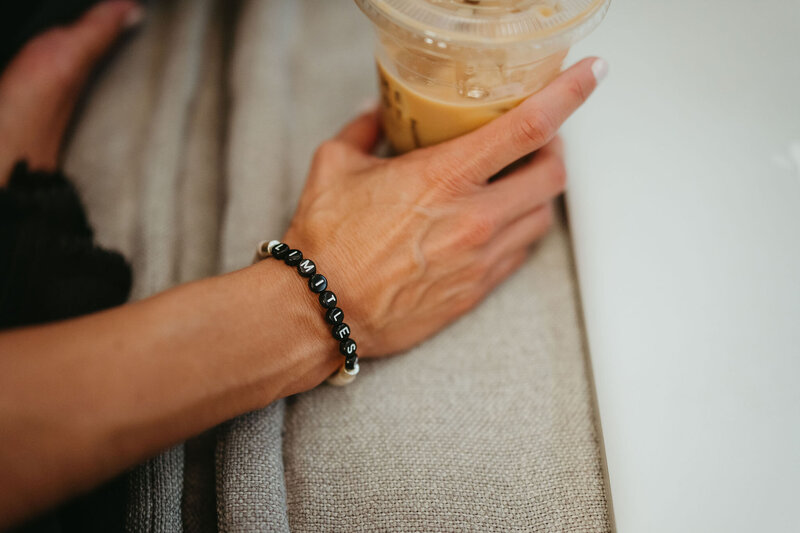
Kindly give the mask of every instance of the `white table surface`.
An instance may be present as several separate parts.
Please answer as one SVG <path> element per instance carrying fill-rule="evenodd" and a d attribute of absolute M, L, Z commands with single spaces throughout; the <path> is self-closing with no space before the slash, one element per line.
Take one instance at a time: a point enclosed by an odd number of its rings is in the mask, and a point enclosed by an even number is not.
<path fill-rule="evenodd" d="M 800 313 L 800 0 L 614 1 L 604 25 L 573 50 L 572 59 L 595 53 L 608 58 L 612 69 L 606 82 L 565 128 L 571 180 L 568 199 L 616 524 L 621 532 L 800 532 Z"/>

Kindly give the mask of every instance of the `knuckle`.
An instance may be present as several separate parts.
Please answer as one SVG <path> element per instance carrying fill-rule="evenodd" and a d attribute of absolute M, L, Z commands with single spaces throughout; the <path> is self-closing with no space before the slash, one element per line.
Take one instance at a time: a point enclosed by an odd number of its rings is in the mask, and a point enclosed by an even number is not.
<path fill-rule="evenodd" d="M 465 172 L 464 167 L 466 163 L 461 161 L 454 161 L 448 156 L 441 154 L 435 159 L 436 164 L 430 164 L 430 160 L 420 160 L 419 172 L 427 186 L 434 190 L 441 192 L 446 197 L 457 197 L 470 192 L 471 181 L 465 178 Z"/>
<path fill-rule="evenodd" d="M 553 122 L 547 113 L 541 110 L 536 110 L 526 114 L 520 120 L 517 129 L 517 145 L 526 150 L 530 150 L 532 146 L 536 148 L 543 146 L 548 142 L 554 131 Z"/>
<path fill-rule="evenodd" d="M 482 246 L 489 242 L 495 231 L 495 223 L 493 219 L 484 213 L 478 212 L 471 212 L 462 222 L 459 226 L 457 245 L 462 248 L 470 248 Z"/>
<path fill-rule="evenodd" d="M 571 97 L 579 102 L 583 103 L 587 100 L 589 96 L 589 92 L 587 88 L 580 81 L 576 79 L 572 79 L 567 82 L 566 86 L 566 90 Z"/>
<path fill-rule="evenodd" d="M 468 190 L 465 184 L 465 180 L 455 171 L 442 170 L 428 180 L 433 188 L 440 192 L 445 197 L 458 197 L 464 195 Z"/>

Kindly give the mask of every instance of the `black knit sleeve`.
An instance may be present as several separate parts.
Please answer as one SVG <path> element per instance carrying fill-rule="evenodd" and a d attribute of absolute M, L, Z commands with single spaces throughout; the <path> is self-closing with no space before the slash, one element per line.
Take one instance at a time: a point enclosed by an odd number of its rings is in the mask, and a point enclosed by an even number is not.
<path fill-rule="evenodd" d="M 62 173 L 31 172 L 23 162 L 14 167 L 7 189 L 0 188 L 0 328 L 40 323 L 78 316 L 124 303 L 128 297 L 131 286 L 131 269 L 120 254 L 96 246 L 83 206 L 75 189 Z"/>

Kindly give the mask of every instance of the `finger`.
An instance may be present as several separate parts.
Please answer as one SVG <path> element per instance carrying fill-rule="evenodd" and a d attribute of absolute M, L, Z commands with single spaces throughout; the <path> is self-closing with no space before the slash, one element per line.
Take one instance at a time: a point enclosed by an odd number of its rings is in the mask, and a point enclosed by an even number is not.
<path fill-rule="evenodd" d="M 50 170 L 56 167 L 63 136 L 81 89 L 92 67 L 123 29 L 142 19 L 142 8 L 136 3 L 129 0 L 117 0 L 98 4 L 84 15 L 78 22 L 66 27 L 51 29 L 29 42 L 15 57 L 0 77 L 0 143 L 0 173 L 9 166 L 7 162 L 25 158 L 34 169 Z"/>
<path fill-rule="evenodd" d="M 79 68 L 86 70 L 91 69 L 97 61 L 102 58 L 124 30 L 140 23 L 144 15 L 143 8 L 137 2 L 130 0 L 112 0 L 102 2 L 96 5 L 83 15 L 78 21 L 67 28 L 64 42 L 71 43 Z"/>
<path fill-rule="evenodd" d="M 564 155 L 564 144 L 563 139 L 560 135 L 556 135 L 546 145 L 537 151 L 534 155 L 537 156 L 545 154 L 550 153 L 562 159 L 563 159 Z"/>
<path fill-rule="evenodd" d="M 550 202 L 538 207 L 514 221 L 507 226 L 493 238 L 486 252 L 487 261 L 495 262 L 506 256 L 513 255 L 522 250 L 526 250 L 533 244 L 547 234 L 553 223 L 554 212 L 552 203 Z"/>
<path fill-rule="evenodd" d="M 484 286 L 488 293 L 504 281 L 520 268 L 525 262 L 528 256 L 528 252 L 526 248 L 525 250 L 519 250 L 512 254 L 506 256 L 501 259 L 489 270 L 485 277 Z"/>
<path fill-rule="evenodd" d="M 355 119 L 342 128 L 342 129 L 335 138 L 354 147 L 361 152 L 368 154 L 372 152 L 380 136 L 380 128 L 377 104 L 372 104 L 369 109 L 361 114 Z"/>
<path fill-rule="evenodd" d="M 492 176 L 508 165 L 545 145 L 554 137 L 564 121 L 584 103 L 607 73 L 607 62 L 598 58 L 587 58 L 565 71 L 549 85 L 507 113 L 475 131 L 437 146 L 437 159 L 450 168 L 453 162 L 458 162 L 463 171 L 463 178 L 478 183 L 485 183 Z"/>
<path fill-rule="evenodd" d="M 536 153 L 532 160 L 501 179 L 478 191 L 475 197 L 476 207 L 484 213 L 496 224 L 502 227 L 539 206 L 552 200 L 564 191 L 566 183 L 566 171 L 562 154 L 563 150 L 560 138 L 556 137 Z"/>

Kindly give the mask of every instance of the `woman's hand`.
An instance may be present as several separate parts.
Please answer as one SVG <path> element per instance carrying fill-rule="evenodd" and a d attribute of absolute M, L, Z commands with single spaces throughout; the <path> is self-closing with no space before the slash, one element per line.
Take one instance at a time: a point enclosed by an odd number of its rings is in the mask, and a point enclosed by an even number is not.
<path fill-rule="evenodd" d="M 31 169 L 51 171 L 56 169 L 65 132 L 82 89 L 92 69 L 125 29 L 139 22 L 142 17 L 142 8 L 133 0 L 113 0 L 100 3 L 91 9 L 76 23 L 66 27 L 51 29 L 27 43 L 0 76 L 0 186 L 4 185 L 14 164 L 21 160 L 27 160 Z"/>
<path fill-rule="evenodd" d="M 319 148 L 312 163 L 309 178 L 284 241 L 316 260 L 336 291 L 362 356 L 381 356 L 412 347 L 473 307 L 525 261 L 530 245 L 545 234 L 552 222 L 552 200 L 563 191 L 566 177 L 561 142 L 555 135 L 560 126 L 590 96 L 606 67 L 603 60 L 591 58 L 576 64 L 540 93 L 534 95 L 512 111 L 476 131 L 442 144 L 388 160 L 370 156 L 379 135 L 376 111 L 362 115 Z M 538 149 L 531 160 L 501 179 L 490 183 L 489 179 L 505 167 Z"/>

